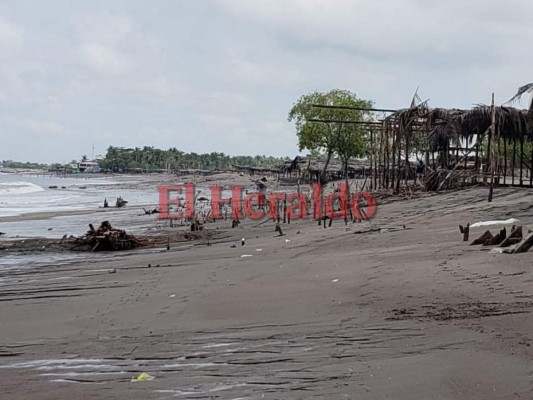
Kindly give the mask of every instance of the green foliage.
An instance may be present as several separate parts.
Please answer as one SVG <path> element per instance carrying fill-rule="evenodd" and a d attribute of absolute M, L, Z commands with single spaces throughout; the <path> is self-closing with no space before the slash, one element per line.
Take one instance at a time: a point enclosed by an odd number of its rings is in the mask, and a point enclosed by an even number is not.
<path fill-rule="evenodd" d="M 363 125 L 350 123 L 342 121 L 371 121 L 372 117 L 370 111 L 362 110 L 314 107 L 314 105 L 348 106 L 366 109 L 373 107 L 372 101 L 360 99 L 351 91 L 335 89 L 326 93 L 316 92 L 301 96 L 299 100 L 294 104 L 288 115 L 288 120 L 295 123 L 300 151 L 306 149 L 313 155 L 323 151 L 329 159 L 334 153 L 346 163 L 351 158 L 365 156 L 368 152 L 368 135 Z M 329 121 L 333 122 L 317 122 L 312 120 Z M 328 167 L 326 162 L 324 170 Z"/>
<path fill-rule="evenodd" d="M 152 147 L 136 148 L 125 148 L 110 146 L 107 151 L 105 158 L 99 163 L 101 168 L 119 171 L 138 169 L 146 171 L 181 169 L 226 170 L 231 168 L 232 165 L 270 168 L 277 167 L 286 160 L 282 158 L 270 157 L 260 155 L 256 156 L 228 156 L 223 153 L 213 152 L 208 154 L 186 153 L 175 148 L 171 148 L 167 150 L 156 149 Z"/>
<path fill-rule="evenodd" d="M 46 164 L 42 164 L 30 162 L 19 162 L 11 160 L 4 160 L 2 163 L 5 168 L 28 169 L 46 169 L 47 165 Z"/>
<path fill-rule="evenodd" d="M 504 140 L 500 138 L 498 144 L 498 141 L 493 142 L 492 146 L 494 146 L 494 155 L 502 160 L 504 160 L 506 148 L 507 150 L 507 157 L 509 161 L 512 160 L 513 154 L 513 150 L 515 149 L 516 152 L 515 159 L 518 160 L 520 159 L 520 140 L 516 139 L 516 146 L 514 149 L 513 142 L 508 140 L 506 145 L 504 144 Z M 525 140 L 523 146 L 524 158 L 530 161 L 533 148 L 533 144 L 529 141 Z M 488 140 L 484 140 L 481 147 L 482 151 L 482 154 L 488 154 Z"/>

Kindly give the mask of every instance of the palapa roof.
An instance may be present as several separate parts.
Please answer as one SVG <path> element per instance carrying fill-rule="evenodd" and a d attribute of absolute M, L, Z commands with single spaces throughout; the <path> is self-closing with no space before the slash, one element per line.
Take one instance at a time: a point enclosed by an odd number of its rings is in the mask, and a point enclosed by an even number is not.
<path fill-rule="evenodd" d="M 398 132 L 402 137 L 410 137 L 413 133 L 422 131 L 430 135 L 433 142 L 449 139 L 470 139 L 475 135 L 483 135 L 492 125 L 492 106 L 480 105 L 468 110 L 436 108 L 429 108 L 425 103 L 414 107 L 398 110 L 390 115 L 383 121 L 385 130 Z M 533 111 L 498 105 L 495 109 L 495 117 L 498 136 L 508 139 L 518 139 L 523 137 L 527 140 L 533 140 Z"/>

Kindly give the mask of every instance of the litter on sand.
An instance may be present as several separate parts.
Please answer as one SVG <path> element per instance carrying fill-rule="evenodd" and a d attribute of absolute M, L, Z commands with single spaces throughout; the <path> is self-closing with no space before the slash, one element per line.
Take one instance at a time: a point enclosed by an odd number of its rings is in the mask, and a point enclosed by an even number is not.
<path fill-rule="evenodd" d="M 244 254 L 240 256 L 242 257 L 241 258 L 253 257 L 253 255 Z"/>
<path fill-rule="evenodd" d="M 516 224 L 520 222 L 519 220 L 515 218 L 510 218 L 512 219 L 504 220 L 499 220 L 478 222 L 471 225 L 470 224 L 470 228 L 482 227 L 483 226 L 503 225 L 507 225 Z"/>
<path fill-rule="evenodd" d="M 137 382 L 150 381 L 155 379 L 155 378 L 147 373 L 140 373 L 137 377 L 133 377 L 131 380 L 131 382 Z"/>

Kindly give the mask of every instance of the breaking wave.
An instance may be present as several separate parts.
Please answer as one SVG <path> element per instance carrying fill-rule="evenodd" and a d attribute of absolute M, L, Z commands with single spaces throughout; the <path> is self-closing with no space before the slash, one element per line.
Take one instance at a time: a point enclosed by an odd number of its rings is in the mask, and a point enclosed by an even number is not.
<path fill-rule="evenodd" d="M 9 182 L 7 183 L 0 183 L 0 196 L 9 196 L 25 194 L 44 191 L 45 189 L 37 185 L 30 182 Z"/>

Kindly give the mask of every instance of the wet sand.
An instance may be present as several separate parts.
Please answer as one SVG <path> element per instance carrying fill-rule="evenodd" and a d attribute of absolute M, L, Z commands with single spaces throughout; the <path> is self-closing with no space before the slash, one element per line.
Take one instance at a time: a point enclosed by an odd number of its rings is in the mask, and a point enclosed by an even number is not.
<path fill-rule="evenodd" d="M 204 242 L 175 243 L 170 251 L 123 253 L 110 258 L 6 272 L 0 276 L 0 375 L 3 399 L 64 399 L 68 398 L 123 399 L 481 399 L 529 399 L 533 397 L 532 367 L 533 307 L 531 254 L 491 254 L 488 249 L 463 243 L 457 225 L 484 220 L 519 218 L 526 228 L 533 226 L 533 212 L 527 190 L 497 189 L 494 203 L 486 203 L 486 188 L 473 189 L 382 205 L 372 223 L 348 224 L 336 220 L 331 228 L 322 229 L 313 221 L 296 221 L 283 227 L 286 236 L 277 237 L 271 222 L 252 229 L 253 222 L 244 221 L 239 230 L 227 230 L 233 236 L 207 246 Z M 129 382 L 133 376 L 145 371 L 156 378 L 147 382 Z M 472 229 L 471 238 L 483 231 Z M 246 238 L 246 246 L 239 245 L 241 237 Z"/>

